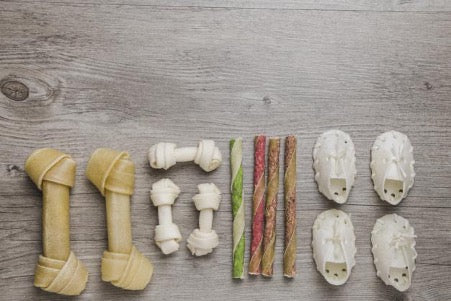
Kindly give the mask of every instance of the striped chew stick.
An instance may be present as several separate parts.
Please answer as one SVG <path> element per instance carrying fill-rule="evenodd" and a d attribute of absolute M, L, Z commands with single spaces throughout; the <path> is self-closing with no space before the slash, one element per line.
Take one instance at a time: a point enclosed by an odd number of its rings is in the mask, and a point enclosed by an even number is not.
<path fill-rule="evenodd" d="M 232 278 L 243 279 L 244 265 L 245 238 L 244 234 L 245 220 L 243 198 L 243 180 L 242 157 L 242 138 L 238 138 L 230 140 L 230 150 L 231 154 L 230 158 L 231 172 L 231 187 L 232 203 L 233 225 L 233 245 L 232 262 L 233 260 Z"/>
<path fill-rule="evenodd" d="M 284 163 L 285 167 L 284 181 L 285 205 L 285 229 L 284 262 L 284 277 L 293 278 L 296 273 L 296 268 L 295 264 L 297 251 L 296 248 L 296 156 L 297 140 L 295 136 L 289 136 L 286 138 Z"/>
<path fill-rule="evenodd" d="M 267 187 L 266 201 L 265 220 L 265 228 L 263 240 L 262 272 L 263 276 L 271 277 L 273 274 L 273 268 L 275 248 L 276 232 L 276 221 L 277 199 L 279 183 L 279 165 L 280 143 L 280 138 L 269 138 L 268 157 L 268 164 Z"/>
<path fill-rule="evenodd" d="M 264 203 L 265 181 L 265 156 L 266 136 L 260 135 L 255 137 L 254 150 L 254 182 L 253 205 L 252 232 L 252 238 L 250 256 L 250 260 L 248 270 L 249 274 L 254 275 L 259 275 L 261 272 L 262 246 L 264 225 Z"/>

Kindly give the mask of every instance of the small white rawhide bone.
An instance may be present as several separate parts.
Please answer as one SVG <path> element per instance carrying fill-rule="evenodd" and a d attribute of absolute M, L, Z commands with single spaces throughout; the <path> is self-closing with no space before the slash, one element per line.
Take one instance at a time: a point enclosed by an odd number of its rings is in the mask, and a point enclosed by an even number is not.
<path fill-rule="evenodd" d="M 211 253 L 218 244 L 218 234 L 212 229 L 213 215 L 213 210 L 218 210 L 221 199 L 220 190 L 212 183 L 198 184 L 199 193 L 192 198 L 198 211 L 200 211 L 199 220 L 199 229 L 195 229 L 190 235 L 187 241 L 187 246 L 193 255 L 202 256 Z"/>
<path fill-rule="evenodd" d="M 161 142 L 150 147 L 148 156 L 151 167 L 157 169 L 167 169 L 179 162 L 184 162 L 193 161 L 201 167 L 204 171 L 209 172 L 219 167 L 222 161 L 222 157 L 221 153 L 213 140 L 201 140 L 198 145 L 198 147 L 190 147 L 176 148 L 176 144 L 172 143 Z"/>
<path fill-rule="evenodd" d="M 152 185 L 150 196 L 154 206 L 158 207 L 158 213 L 159 225 L 156 226 L 155 233 L 155 242 L 164 254 L 171 254 L 179 249 L 179 241 L 182 239 L 178 226 L 173 223 L 171 207 L 178 196 L 180 192 L 180 188 L 169 179 L 162 179 Z"/>

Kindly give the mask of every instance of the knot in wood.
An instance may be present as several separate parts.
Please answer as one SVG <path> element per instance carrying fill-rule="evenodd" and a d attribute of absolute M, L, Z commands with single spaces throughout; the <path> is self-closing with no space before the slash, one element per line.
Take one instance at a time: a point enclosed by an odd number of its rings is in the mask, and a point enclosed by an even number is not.
<path fill-rule="evenodd" d="M 0 88 L 2 94 L 3 94 L 10 99 L 16 101 L 22 101 L 28 98 L 29 94 L 29 88 L 24 84 L 23 83 L 16 80 L 8 80 L 3 83 Z"/>

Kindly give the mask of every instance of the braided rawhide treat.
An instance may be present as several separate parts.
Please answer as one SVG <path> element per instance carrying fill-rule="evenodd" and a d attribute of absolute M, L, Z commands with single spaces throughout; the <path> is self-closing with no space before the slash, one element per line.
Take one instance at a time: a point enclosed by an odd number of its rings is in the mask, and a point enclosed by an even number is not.
<path fill-rule="evenodd" d="M 243 198 L 243 171 L 242 162 L 243 158 L 242 151 L 242 137 L 230 140 L 230 156 L 231 178 L 232 213 L 233 215 L 233 253 L 232 257 L 233 261 L 232 278 L 239 279 L 243 279 L 244 271 L 245 236 L 244 234 L 245 224 L 245 216 Z"/>
<path fill-rule="evenodd" d="M 42 220 L 42 235 L 43 255 L 40 255 L 35 271 L 34 285 L 46 291 L 64 295 L 78 295 L 84 290 L 88 277 L 88 272 L 83 264 L 70 249 L 69 189 L 74 186 L 76 162 L 71 157 L 57 150 L 46 148 L 34 151 L 25 162 L 25 170 L 32 180 L 43 193 Z"/>
<path fill-rule="evenodd" d="M 198 145 L 198 147 L 190 147 L 176 148 L 176 144 L 172 143 L 161 142 L 150 147 L 148 156 L 151 168 L 160 169 L 162 168 L 166 170 L 178 162 L 184 162 L 193 161 L 201 167 L 204 171 L 209 172 L 214 170 L 219 167 L 222 161 L 222 157 L 221 153 L 213 140 L 201 140 Z"/>
<path fill-rule="evenodd" d="M 202 256 L 211 253 L 218 244 L 218 234 L 212 229 L 213 215 L 213 210 L 218 210 L 221 199 L 220 191 L 215 184 L 212 183 L 198 184 L 199 193 L 193 197 L 196 209 L 200 211 L 199 220 L 199 229 L 195 229 L 190 235 L 187 241 L 187 246 L 193 255 Z"/>
<path fill-rule="evenodd" d="M 179 249 L 179 242 L 182 237 L 178 227 L 172 220 L 172 214 L 171 207 L 178 196 L 180 192 L 180 188 L 169 179 L 162 179 L 152 185 L 150 196 L 154 206 L 158 208 L 158 213 L 159 225 L 156 226 L 155 233 L 155 241 L 157 245 L 165 255 L 175 252 Z"/>
<path fill-rule="evenodd" d="M 106 200 L 106 213 L 108 236 L 108 250 L 103 253 L 101 266 L 102 280 L 113 284 L 118 287 L 129 290 L 140 290 L 144 289 L 150 280 L 153 272 L 153 267 L 150 261 L 132 245 L 132 237 L 130 215 L 130 197 L 133 193 L 134 187 L 134 165 L 127 152 L 119 152 L 111 149 L 99 148 L 92 154 L 87 166 L 86 175 L 91 182 L 97 187 Z"/>

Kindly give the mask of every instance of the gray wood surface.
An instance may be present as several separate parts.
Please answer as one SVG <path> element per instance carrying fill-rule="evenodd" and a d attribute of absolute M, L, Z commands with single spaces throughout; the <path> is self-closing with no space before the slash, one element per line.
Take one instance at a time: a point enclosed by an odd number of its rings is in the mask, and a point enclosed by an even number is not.
<path fill-rule="evenodd" d="M 71 194 L 71 234 L 73 251 L 86 263 L 90 273 L 89 284 L 79 300 L 364 300 L 451 300 L 451 252 L 451 2 L 443 0 L 277 1 L 174 0 L 90 1 L 0 1 L 0 84 L 15 79 L 29 87 L 29 97 L 23 101 L 13 101 L 0 93 L 0 300 L 57 300 L 66 298 L 44 292 L 32 286 L 34 267 L 41 250 L 41 195 L 23 171 L 24 160 L 37 147 L 54 147 L 71 154 L 78 163 L 76 184 Z M 294 133 L 298 138 L 298 275 L 292 282 L 282 278 L 283 207 L 280 203 L 277 219 L 277 245 L 275 275 L 271 280 L 247 277 L 241 282 L 231 280 L 231 222 L 229 186 L 228 139 L 243 135 L 246 214 L 248 226 L 251 214 L 253 136 L 258 133 L 283 136 Z M 351 214 L 357 237 L 357 263 L 347 284 L 337 288 L 329 286 L 316 271 L 311 252 L 311 224 L 321 211 L 336 206 L 319 194 L 313 176 L 311 152 L 316 137 L 329 128 L 338 128 L 350 133 L 356 146 L 358 178 L 347 203 L 339 208 Z M 100 257 L 106 246 L 104 200 L 85 177 L 84 172 L 89 155 L 97 146 L 129 150 L 136 165 L 136 191 L 132 200 L 134 240 L 139 249 L 153 261 L 155 268 L 154 278 L 146 290 L 139 292 L 122 291 L 100 280 Z M 214 225 L 220 237 L 220 246 L 209 256 L 193 259 L 183 242 L 178 253 L 168 257 L 162 256 L 152 240 L 158 214 L 149 201 L 150 183 L 167 176 L 181 187 L 182 192 L 174 208 L 174 217 L 185 239 L 196 226 L 198 215 L 191 201 L 199 183 L 213 181 L 225 194 Z M 376 276 L 370 249 L 370 232 L 376 219 L 392 211 L 408 218 L 416 230 L 418 258 L 412 288 L 403 294 L 385 285 Z M 417 177 L 409 196 L 396 208 L 379 200 L 372 188 L 369 167 L 370 148 L 377 135 L 392 128 L 409 135 L 414 147 Z M 160 141 L 176 142 L 182 145 L 194 145 L 200 137 L 217 140 L 225 160 L 221 168 L 208 175 L 192 164 L 180 164 L 167 171 L 154 171 L 149 168 L 146 156 L 148 146 Z M 249 226 L 245 236 L 249 240 Z"/>

